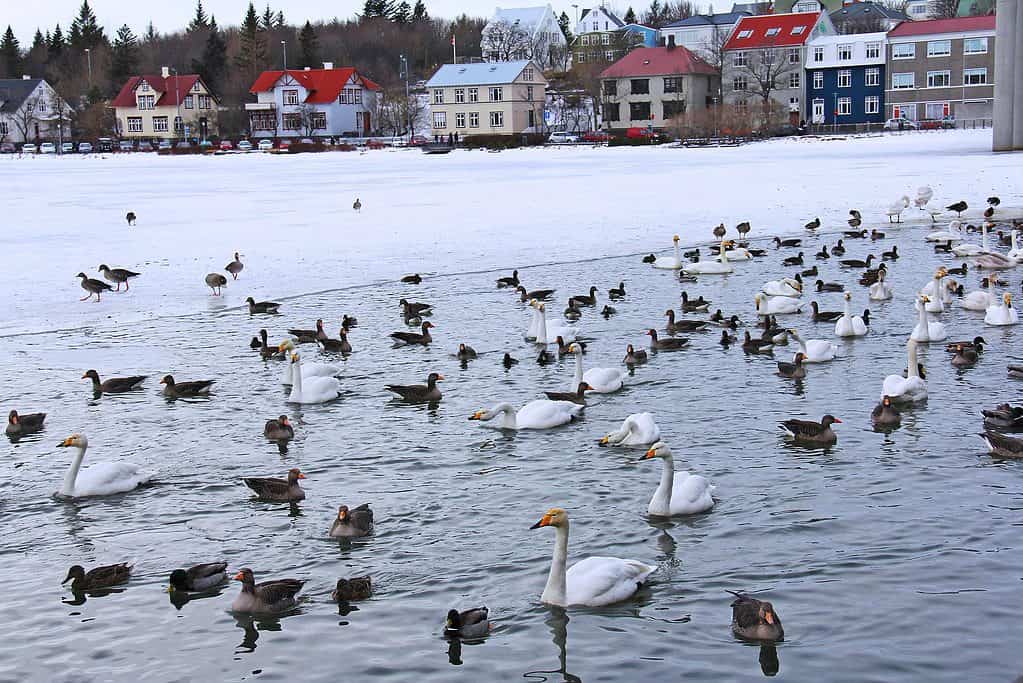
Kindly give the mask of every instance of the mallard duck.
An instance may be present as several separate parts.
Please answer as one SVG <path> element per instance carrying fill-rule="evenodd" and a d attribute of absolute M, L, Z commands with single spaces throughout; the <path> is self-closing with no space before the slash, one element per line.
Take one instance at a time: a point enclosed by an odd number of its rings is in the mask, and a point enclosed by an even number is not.
<path fill-rule="evenodd" d="M 816 253 L 815 256 L 818 260 L 822 260 L 829 259 L 830 255 L 827 249 L 827 245 L 822 245 L 821 250 Z"/>
<path fill-rule="evenodd" d="M 818 267 L 815 265 L 808 269 L 802 270 L 800 273 L 801 277 L 815 277 L 819 275 Z"/>
<path fill-rule="evenodd" d="M 497 279 L 497 285 L 499 288 L 510 287 L 516 287 L 519 285 L 518 270 L 513 270 L 513 275 L 502 277 Z"/>
<path fill-rule="evenodd" d="M 874 425 L 880 427 L 891 427 L 898 426 L 901 421 L 901 414 L 893 404 L 890 396 L 885 395 L 880 403 L 873 408 L 871 415 L 871 420 Z"/>
<path fill-rule="evenodd" d="M 84 272 L 80 272 L 76 277 L 81 278 L 80 286 L 89 293 L 86 296 L 81 298 L 80 301 L 85 301 L 95 295 L 98 303 L 102 292 L 114 290 L 111 286 L 100 280 L 88 278 Z"/>
<path fill-rule="evenodd" d="M 119 563 L 117 564 L 97 567 L 87 572 L 81 565 L 71 566 L 62 584 L 72 580 L 71 588 L 75 593 L 112 587 L 128 581 L 133 565 L 129 563 Z"/>
<path fill-rule="evenodd" d="M 847 238 L 866 238 L 869 232 L 865 229 L 860 230 L 844 231 L 844 236 Z"/>
<path fill-rule="evenodd" d="M 338 514 L 329 532 L 330 537 L 335 538 L 362 537 L 369 535 L 373 530 L 373 513 L 368 504 L 363 504 L 351 510 L 345 504 L 339 507 Z"/>
<path fill-rule="evenodd" d="M 601 311 L 601 315 L 606 319 L 608 319 L 613 315 L 617 313 L 617 310 L 613 307 L 609 305 L 605 305 Z"/>
<path fill-rule="evenodd" d="M 885 239 L 886 236 L 884 232 L 879 231 L 873 228 L 870 233 L 870 237 L 873 242 L 880 239 Z"/>
<path fill-rule="evenodd" d="M 132 376 L 120 378 L 109 378 L 101 383 L 97 370 L 91 369 L 82 375 L 82 379 L 88 378 L 92 380 L 94 394 L 109 393 L 122 393 L 138 389 L 147 376 Z"/>
<path fill-rule="evenodd" d="M 129 290 L 129 279 L 140 276 L 140 273 L 121 268 L 110 269 L 106 264 L 101 264 L 97 269 L 107 281 L 117 283 L 116 291 L 119 291 L 121 283 L 125 283 L 125 289 Z"/>
<path fill-rule="evenodd" d="M 803 353 L 797 352 L 794 357 L 793 362 L 777 361 L 778 370 L 778 374 L 783 377 L 795 379 L 801 379 L 806 377 L 806 370 L 803 363 L 805 357 Z"/>
<path fill-rule="evenodd" d="M 805 229 L 811 230 L 815 230 L 819 228 L 821 224 L 821 221 L 819 217 L 816 218 L 809 222 L 804 225 Z"/>
<path fill-rule="evenodd" d="M 843 313 L 840 311 L 820 311 L 818 303 L 815 301 L 811 301 L 812 315 L 812 320 L 816 322 L 828 322 L 836 320 L 842 317 Z"/>
<path fill-rule="evenodd" d="M 396 340 L 399 345 L 428 345 L 433 341 L 428 329 L 435 327 L 430 321 L 424 321 L 421 326 L 421 333 L 405 332 L 397 332 L 391 333 L 390 337 Z"/>
<path fill-rule="evenodd" d="M 566 343 L 563 336 L 559 335 L 555 339 L 558 349 L 558 356 L 578 354 L 584 355 L 586 352 L 587 344 L 583 342 L 577 341 L 570 343 Z"/>
<path fill-rule="evenodd" d="M 804 254 L 801 250 L 796 256 L 788 257 L 783 260 L 783 266 L 799 266 L 803 265 L 803 254 Z"/>
<path fill-rule="evenodd" d="M 415 274 L 407 275 L 401 278 L 401 283 L 408 284 L 420 284 L 422 280 L 421 274 L 416 273 Z"/>
<path fill-rule="evenodd" d="M 833 282 L 825 282 L 822 280 L 818 279 L 815 284 L 817 292 L 844 292 L 844 284 Z"/>
<path fill-rule="evenodd" d="M 480 607 L 461 612 L 454 609 L 449 610 L 446 620 L 444 634 L 448 637 L 456 637 L 468 639 L 480 638 L 487 635 L 490 630 L 489 613 L 487 607 Z"/>
<path fill-rule="evenodd" d="M 622 298 L 626 296 L 626 292 L 624 282 L 620 282 L 618 286 L 612 288 L 608 290 L 609 298 L 614 299 L 618 299 Z"/>
<path fill-rule="evenodd" d="M 988 430 L 978 435 L 985 440 L 992 455 L 1003 458 L 1019 459 L 1023 457 L 1023 439 L 1008 436 L 991 430 Z"/>
<path fill-rule="evenodd" d="M 954 267 L 946 268 L 947 274 L 952 275 L 965 276 L 968 271 L 968 264 L 964 262 L 960 267 Z"/>
<path fill-rule="evenodd" d="M 258 499 L 269 502 L 296 502 L 305 499 L 305 493 L 298 483 L 300 479 L 305 479 L 306 475 L 297 468 L 293 468 L 288 472 L 287 480 L 276 478 L 243 478 L 244 483 L 257 495 Z"/>
<path fill-rule="evenodd" d="M 882 260 L 897 260 L 899 257 L 898 249 L 897 245 L 893 245 L 892 250 L 882 252 Z"/>
<path fill-rule="evenodd" d="M 857 228 L 861 225 L 862 221 L 862 217 L 860 211 L 853 209 L 849 211 L 850 218 L 847 220 L 849 226 L 853 228 Z"/>
<path fill-rule="evenodd" d="M 652 253 L 647 255 L 642 258 L 642 262 L 645 264 L 651 264 L 655 262 L 657 258 L 655 254 Z"/>
<path fill-rule="evenodd" d="M 727 330 L 722 330 L 721 338 L 718 343 L 726 348 L 737 341 L 737 337 L 734 335 L 730 335 Z"/>
<path fill-rule="evenodd" d="M 385 389 L 399 395 L 402 399 L 412 402 L 435 402 L 441 400 L 442 394 L 436 383 L 445 379 L 443 375 L 432 371 L 427 378 L 427 384 L 423 385 L 387 385 Z"/>
<path fill-rule="evenodd" d="M 336 602 L 343 603 L 368 599 L 372 594 L 372 583 L 370 575 L 359 577 L 355 577 L 348 579 L 342 578 L 337 581 L 335 589 L 331 594 L 331 599 Z"/>
<path fill-rule="evenodd" d="M 743 350 L 749 353 L 755 353 L 772 352 L 774 344 L 772 339 L 753 339 L 748 330 L 744 332 L 745 336 L 742 346 Z"/>
<path fill-rule="evenodd" d="M 950 363 L 955 367 L 973 367 L 977 362 L 979 357 L 978 352 L 982 350 L 982 347 L 965 347 L 961 344 L 957 345 Z"/>
<path fill-rule="evenodd" d="M 582 316 L 582 312 L 574 298 L 569 298 L 567 306 L 563 313 L 564 317 L 569 320 L 579 320 Z"/>
<path fill-rule="evenodd" d="M 741 592 L 727 591 L 737 598 L 731 603 L 732 611 L 732 629 L 734 634 L 741 639 L 761 641 L 782 641 L 784 637 L 784 632 L 780 619 L 769 601 L 761 601 Z"/>
<path fill-rule="evenodd" d="M 242 590 L 232 604 L 231 610 L 236 613 L 257 614 L 277 614 L 291 610 L 297 605 L 296 596 L 306 581 L 294 579 L 282 579 L 262 582 L 256 584 L 252 570 L 248 568 L 243 568 L 232 578 L 242 582 Z"/>
<path fill-rule="evenodd" d="M 287 415 L 280 415 L 279 418 L 268 420 L 265 424 L 263 435 L 268 439 L 275 441 L 284 441 L 291 440 L 294 436 L 294 430 Z"/>
<path fill-rule="evenodd" d="M 164 385 L 163 394 L 166 396 L 175 398 L 188 397 L 194 397 L 208 394 L 211 386 L 216 380 L 190 381 L 177 383 L 172 375 L 167 374 L 160 383 Z"/>
<path fill-rule="evenodd" d="M 257 302 L 251 297 L 249 297 L 245 300 L 248 306 L 250 314 L 277 314 L 281 304 L 276 302 L 269 301 Z"/>
<path fill-rule="evenodd" d="M 8 418 L 8 422 L 5 430 L 6 436 L 15 437 L 37 432 L 42 430 L 46 413 L 19 414 L 17 410 L 10 410 Z"/>
<path fill-rule="evenodd" d="M 194 592 L 203 592 L 223 583 L 227 578 L 226 570 L 228 565 L 225 561 L 195 565 L 187 569 L 174 569 L 169 578 L 169 590 L 173 591 Z"/>
<path fill-rule="evenodd" d="M 211 289 L 214 296 L 221 296 L 221 288 L 227 285 L 227 278 L 218 273 L 209 273 L 204 277 L 205 284 Z"/>
<path fill-rule="evenodd" d="M 711 302 L 707 300 L 701 295 L 696 300 L 690 300 L 687 292 L 683 290 L 681 293 L 681 309 L 683 313 L 700 312 L 704 312 L 708 310 Z"/>
<path fill-rule="evenodd" d="M 576 392 L 544 392 L 548 399 L 554 401 L 568 401 L 586 406 L 585 396 L 584 395 L 585 391 L 592 390 L 591 386 L 585 382 L 579 382 Z"/>
<path fill-rule="evenodd" d="M 1023 429 L 1023 407 L 1016 406 L 1006 403 L 998 405 L 995 409 L 986 409 L 982 410 L 985 427 L 1003 429 L 1013 429 L 1011 430 Z"/>
<path fill-rule="evenodd" d="M 634 349 L 633 345 L 629 344 L 627 347 L 627 353 L 623 360 L 623 364 L 630 366 L 646 363 L 648 359 L 648 355 L 646 351 L 641 349 L 638 350 Z"/>
<path fill-rule="evenodd" d="M 361 212 L 362 204 L 360 198 L 357 197 L 352 206 L 353 206 L 353 210 L 358 213 L 359 212 Z"/>
<path fill-rule="evenodd" d="M 820 423 L 806 420 L 794 419 L 783 421 L 779 426 L 785 434 L 787 438 L 799 443 L 818 445 L 834 445 L 837 441 L 837 435 L 830 429 L 832 425 L 843 421 L 829 414 L 824 416 Z"/>
<path fill-rule="evenodd" d="M 665 350 L 665 351 L 681 349 L 689 343 L 689 339 L 681 337 L 659 339 L 656 330 L 651 328 L 645 333 L 651 337 L 650 347 L 655 350 Z"/>

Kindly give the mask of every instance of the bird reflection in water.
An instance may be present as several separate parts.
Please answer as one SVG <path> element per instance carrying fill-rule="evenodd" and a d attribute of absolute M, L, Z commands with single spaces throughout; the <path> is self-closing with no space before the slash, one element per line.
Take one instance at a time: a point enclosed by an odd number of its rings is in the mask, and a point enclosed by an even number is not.
<path fill-rule="evenodd" d="M 234 615 L 236 626 L 243 630 L 244 634 L 243 640 L 236 649 L 236 654 L 253 652 L 257 646 L 257 642 L 260 636 L 260 631 L 282 631 L 280 620 L 269 618 L 262 620 L 258 620 L 254 617 L 245 615 Z"/>
<path fill-rule="evenodd" d="M 765 643 L 760 646 L 759 660 L 763 674 L 768 677 L 772 677 L 778 674 L 780 666 L 776 645 Z"/>
<path fill-rule="evenodd" d="M 556 606 L 549 606 L 550 613 L 546 621 L 551 631 L 552 640 L 559 650 L 559 662 L 560 668 L 556 670 L 544 670 L 527 672 L 523 674 L 523 678 L 539 681 L 545 681 L 552 680 L 548 674 L 561 674 L 561 680 L 567 683 L 583 683 L 581 678 L 567 671 L 567 625 L 569 621 L 569 616 L 564 608 Z"/>

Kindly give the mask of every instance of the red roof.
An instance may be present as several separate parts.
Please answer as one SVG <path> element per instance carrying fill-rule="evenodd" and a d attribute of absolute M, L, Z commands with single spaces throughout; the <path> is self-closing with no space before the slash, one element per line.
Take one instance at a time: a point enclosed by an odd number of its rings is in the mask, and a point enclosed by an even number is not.
<path fill-rule="evenodd" d="M 636 76 L 649 76 L 679 74 L 706 74 L 713 75 L 717 73 L 714 68 L 685 47 L 679 46 L 672 49 L 665 47 L 642 47 L 634 49 L 603 71 L 600 77 L 607 78 L 622 78 Z"/>
<path fill-rule="evenodd" d="M 982 16 L 975 16 L 919 21 L 904 21 L 888 33 L 888 37 L 899 37 L 953 33 L 990 30 L 995 30 L 996 24 L 996 15 L 984 15 Z"/>
<path fill-rule="evenodd" d="M 135 91 L 142 80 L 149 84 L 156 96 L 155 106 L 177 106 L 178 102 L 176 98 L 180 96 L 182 101 L 200 77 L 194 73 L 185 75 L 171 76 L 165 78 L 158 75 L 151 75 L 133 76 L 127 81 L 113 101 L 112 107 L 133 107 L 137 105 Z"/>
<path fill-rule="evenodd" d="M 358 74 L 354 68 L 350 67 L 329 69 L 287 70 L 287 74 L 309 92 L 305 102 L 312 104 L 322 104 L 332 102 L 338 98 L 343 88 L 353 77 L 365 87 L 370 90 L 380 90 L 380 86 L 369 79 Z M 263 71 L 250 89 L 250 93 L 255 93 L 271 91 L 285 72 L 281 70 Z"/>
<path fill-rule="evenodd" d="M 810 37 L 813 29 L 820 17 L 816 12 L 802 13 L 774 14 L 742 17 L 723 48 L 727 50 L 755 48 L 781 47 L 803 45 Z M 739 37 L 745 31 L 751 32 L 748 36 Z"/>

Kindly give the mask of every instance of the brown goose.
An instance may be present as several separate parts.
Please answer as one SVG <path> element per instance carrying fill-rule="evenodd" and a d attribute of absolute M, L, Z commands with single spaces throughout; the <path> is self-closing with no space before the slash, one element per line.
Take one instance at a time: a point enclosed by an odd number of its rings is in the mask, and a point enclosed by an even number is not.
<path fill-rule="evenodd" d="M 252 570 L 248 568 L 243 568 L 232 578 L 242 582 L 242 590 L 232 604 L 231 610 L 236 613 L 257 614 L 277 614 L 289 611 L 297 605 L 296 596 L 306 582 L 295 579 L 284 579 L 261 582 L 256 585 Z"/>
<path fill-rule="evenodd" d="M 548 399 L 554 401 L 568 401 L 582 405 L 586 405 L 584 392 L 588 390 L 592 390 L 591 386 L 585 382 L 580 382 L 575 392 L 544 392 Z"/>
<path fill-rule="evenodd" d="M 107 281 L 116 283 L 117 287 L 115 291 L 119 291 L 121 283 L 125 283 L 126 292 L 129 288 L 129 280 L 140 275 L 140 273 L 121 268 L 110 269 L 106 264 L 101 264 L 97 269 Z"/>
<path fill-rule="evenodd" d="M 296 343 L 314 343 L 318 340 L 328 338 L 323 329 L 323 319 L 317 319 L 315 323 L 315 329 L 303 329 L 297 328 L 287 329 L 288 333 L 296 338 Z"/>
<path fill-rule="evenodd" d="M 648 359 L 648 355 L 646 351 L 641 349 L 638 350 L 634 349 L 633 345 L 629 344 L 627 347 L 627 353 L 623 360 L 624 365 L 631 366 L 646 363 Z"/>
<path fill-rule="evenodd" d="M 84 301 L 91 298 L 94 294 L 96 297 L 96 301 L 99 302 L 101 293 L 114 289 L 103 281 L 86 277 L 85 272 L 80 272 L 76 277 L 81 278 L 80 286 L 89 293 L 86 296 L 81 298 L 80 301 Z"/>
<path fill-rule="evenodd" d="M 82 379 L 88 378 L 92 380 L 94 393 L 98 394 L 103 393 L 124 393 L 138 388 L 148 376 L 132 376 L 120 378 L 109 378 L 101 383 L 97 370 L 91 369 L 82 375 Z"/>
<path fill-rule="evenodd" d="M 211 288 L 214 296 L 219 296 L 221 293 L 221 288 L 227 285 L 227 278 L 218 273 L 211 273 L 206 275 L 204 280 L 207 286 Z"/>
<path fill-rule="evenodd" d="M 421 274 L 416 273 L 415 274 L 407 275 L 401 278 L 401 283 L 410 284 L 420 284 L 422 280 Z"/>
<path fill-rule="evenodd" d="M 596 296 L 597 288 L 592 285 L 589 291 L 589 295 L 577 295 L 573 297 L 577 305 L 586 306 L 594 306 L 597 302 L 597 298 Z"/>
<path fill-rule="evenodd" d="M 169 587 L 170 591 L 194 592 L 200 592 L 208 590 L 223 583 L 227 578 L 226 570 L 228 565 L 226 562 L 215 562 L 196 565 L 186 569 L 174 569 L 169 576 Z"/>
<path fill-rule="evenodd" d="M 686 320 L 676 321 L 674 309 L 668 309 L 665 314 L 668 318 L 668 322 L 666 325 L 666 330 L 668 334 L 673 336 L 678 333 L 701 330 L 709 324 L 708 321 L 696 320 L 698 321 Z"/>
<path fill-rule="evenodd" d="M 681 293 L 681 309 L 683 313 L 700 312 L 705 312 L 709 310 L 709 306 L 711 302 L 707 300 L 701 295 L 696 300 L 690 300 L 688 293 L 684 289 Z"/>
<path fill-rule="evenodd" d="M 802 379 L 806 377 L 806 370 L 804 364 L 805 355 L 799 351 L 795 355 L 793 362 L 777 361 L 778 370 L 778 374 L 783 377 L 795 379 Z"/>
<path fill-rule="evenodd" d="M 81 592 L 106 588 L 127 582 L 130 576 L 132 565 L 128 563 L 121 563 L 112 565 L 97 567 L 87 572 L 79 565 L 71 566 L 62 584 L 72 580 L 71 589 L 75 592 Z"/>
<path fill-rule="evenodd" d="M 390 337 L 396 340 L 400 345 L 429 345 L 432 341 L 432 337 L 429 332 L 429 329 L 435 327 L 430 321 L 422 322 L 421 333 L 405 332 L 397 332 L 391 333 Z"/>
<path fill-rule="evenodd" d="M 340 506 L 337 516 L 329 532 L 330 537 L 337 538 L 363 537 L 372 533 L 374 519 L 369 504 L 363 504 L 351 510 L 345 505 Z"/>
<path fill-rule="evenodd" d="M 428 315 L 431 313 L 432 305 L 427 303 L 414 302 L 410 302 L 403 298 L 399 302 L 399 304 L 403 310 L 403 316 L 406 318 L 418 317 L 424 315 Z"/>
<path fill-rule="evenodd" d="M 288 471 L 287 480 L 276 478 L 244 478 L 243 480 L 248 487 L 256 493 L 258 499 L 270 502 L 295 502 L 305 499 L 305 493 L 298 483 L 300 479 L 307 478 L 297 467 Z"/>
<path fill-rule="evenodd" d="M 985 409 L 981 411 L 984 417 L 984 425 L 989 428 L 1008 429 L 1016 430 L 1023 429 L 1023 407 L 1016 406 L 1007 403 L 998 405 L 995 409 Z"/>
<path fill-rule="evenodd" d="M 837 436 L 831 429 L 831 424 L 841 423 L 841 420 L 829 414 L 824 416 L 820 423 L 806 420 L 792 419 L 782 422 L 779 426 L 785 433 L 786 437 L 800 443 L 818 445 L 834 445 L 837 441 Z"/>
<path fill-rule="evenodd" d="M 275 441 L 284 441 L 291 440 L 294 436 L 294 430 L 287 415 L 280 415 L 279 418 L 268 420 L 265 424 L 263 435 L 268 439 Z"/>
<path fill-rule="evenodd" d="M 257 302 L 251 297 L 249 297 L 245 300 L 248 306 L 250 314 L 277 314 L 281 304 L 276 302 L 269 301 Z"/>
<path fill-rule="evenodd" d="M 268 335 L 265 329 L 259 330 L 259 337 L 252 340 L 257 343 L 256 349 L 258 348 L 261 356 L 264 360 L 275 359 L 284 359 L 284 352 L 278 347 L 270 347 L 268 344 Z"/>
<path fill-rule="evenodd" d="M 510 276 L 499 277 L 496 282 L 498 288 L 512 287 L 516 287 L 519 285 L 518 270 L 513 270 L 513 274 Z"/>
<path fill-rule="evenodd" d="M 681 349 L 689 343 L 689 339 L 681 337 L 659 339 L 656 330 L 651 328 L 645 333 L 651 337 L 650 345 L 651 349 L 668 351 Z"/>
<path fill-rule="evenodd" d="M 879 404 L 874 407 L 871 414 L 871 420 L 873 425 L 877 427 L 897 427 L 901 422 L 901 414 L 893 404 L 890 396 L 885 395 Z"/>
<path fill-rule="evenodd" d="M 348 340 L 347 328 L 343 326 L 339 331 L 339 339 L 322 338 L 317 340 L 317 343 L 323 351 L 332 352 L 339 352 L 343 354 L 350 354 L 353 348 Z"/>
<path fill-rule="evenodd" d="M 879 231 L 876 229 L 872 229 L 870 233 L 870 240 L 875 241 L 881 239 L 885 239 L 886 236 L 884 232 Z"/>
<path fill-rule="evenodd" d="M 985 440 L 992 455 L 1003 458 L 1019 459 L 1023 457 L 1023 439 L 1008 436 L 991 430 L 988 430 L 978 435 Z"/>
<path fill-rule="evenodd" d="M 244 266 L 240 260 L 239 252 L 234 252 L 234 259 L 223 269 L 233 276 L 231 277 L 236 280 L 241 271 L 243 270 Z"/>
<path fill-rule="evenodd" d="M 435 372 L 431 372 L 427 378 L 427 384 L 423 385 L 387 385 L 385 389 L 399 395 L 403 400 L 414 402 L 435 402 L 441 400 L 442 394 L 436 383 L 444 380 L 444 376 Z"/>
<path fill-rule="evenodd" d="M 520 299 L 523 303 L 533 299 L 540 301 L 546 300 L 557 290 L 540 290 L 528 291 L 522 286 L 520 285 L 516 287 L 516 291 L 520 294 Z"/>
<path fill-rule="evenodd" d="M 208 394 L 211 386 L 216 380 L 208 380 L 181 382 L 176 382 L 173 376 L 168 374 L 162 379 L 160 383 L 165 385 L 163 392 L 164 395 L 172 398 L 189 397 L 193 397 Z"/>
<path fill-rule="evenodd" d="M 126 221 L 129 226 L 134 226 L 137 218 L 135 213 L 131 211 L 128 211 L 125 216 Z"/>
<path fill-rule="evenodd" d="M 368 574 L 367 576 L 355 577 L 348 579 L 342 578 L 337 581 L 335 589 L 331 595 L 331 599 L 338 603 L 342 603 L 368 599 L 372 593 L 372 585 L 371 578 Z"/>
<path fill-rule="evenodd" d="M 732 630 L 737 637 L 748 640 L 765 641 L 782 641 L 784 637 L 784 632 L 780 619 L 769 601 L 762 601 L 740 592 L 727 591 L 737 598 L 731 603 L 732 611 Z"/>
<path fill-rule="evenodd" d="M 17 410 L 10 410 L 8 418 L 8 422 L 5 431 L 6 435 L 15 437 L 37 432 L 42 430 L 46 413 L 37 413 L 20 415 Z"/>
<path fill-rule="evenodd" d="M 817 301 L 811 301 L 812 315 L 812 320 L 816 322 L 826 321 L 827 322 L 836 320 L 844 315 L 842 311 L 820 311 Z"/>
<path fill-rule="evenodd" d="M 618 299 L 626 297 L 626 292 L 624 282 L 620 282 L 618 286 L 608 290 L 609 298 L 614 299 Z"/>
<path fill-rule="evenodd" d="M 769 353 L 773 351 L 774 342 L 770 337 L 766 338 L 756 339 L 752 338 L 748 330 L 744 332 L 744 340 L 742 346 L 743 350 L 748 353 Z"/>

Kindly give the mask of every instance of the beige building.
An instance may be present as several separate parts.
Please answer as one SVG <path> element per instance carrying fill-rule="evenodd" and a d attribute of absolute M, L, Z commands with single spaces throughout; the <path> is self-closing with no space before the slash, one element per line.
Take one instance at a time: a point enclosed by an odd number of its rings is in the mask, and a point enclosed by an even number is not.
<path fill-rule="evenodd" d="M 460 137 L 488 134 L 501 134 L 508 135 L 542 131 L 543 124 L 547 82 L 540 68 L 531 60 L 467 64 L 444 64 L 426 84 L 430 105 L 431 134 L 445 136 L 456 134 Z"/>
<path fill-rule="evenodd" d="M 163 67 L 161 75 L 131 76 L 112 103 L 121 137 L 127 139 L 156 139 L 203 138 L 216 134 L 217 99 L 210 91 L 200 76 L 195 74 L 171 75 L 167 67 Z"/>

